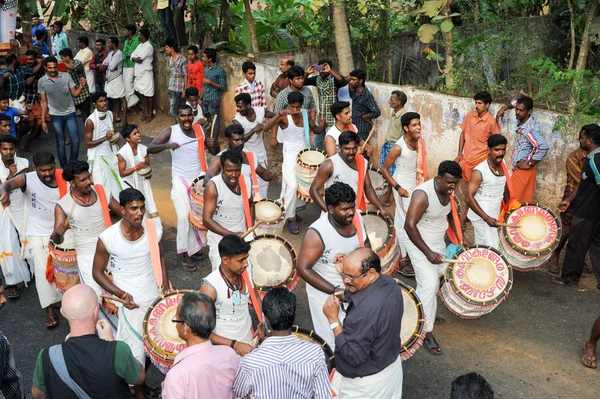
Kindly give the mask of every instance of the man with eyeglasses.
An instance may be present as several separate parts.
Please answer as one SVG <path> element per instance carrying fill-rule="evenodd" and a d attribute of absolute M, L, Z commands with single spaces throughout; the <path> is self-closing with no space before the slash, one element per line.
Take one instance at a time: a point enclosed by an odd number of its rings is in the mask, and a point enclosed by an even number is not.
<path fill-rule="evenodd" d="M 342 257 L 341 261 L 336 263 L 336 267 L 345 284 L 344 298 L 347 305 L 346 316 L 342 324 L 339 317 L 340 301 L 336 295 L 329 295 L 322 310 L 335 334 L 335 355 L 337 372 L 342 376 L 339 387 L 334 386 L 337 395 L 344 398 L 401 399 L 402 393 L 403 370 L 399 355 L 401 343 L 399 334 L 403 312 L 403 303 L 402 292 L 392 277 L 381 273 L 381 265 L 379 256 L 369 248 L 358 248 L 349 255 Z"/>
<path fill-rule="evenodd" d="M 343 291 L 344 282 L 336 268 L 335 264 L 341 256 L 349 254 L 358 248 L 365 246 L 371 248 L 362 217 L 356 213 L 356 193 L 347 183 L 335 182 L 325 190 L 325 203 L 328 211 L 322 214 L 320 218 L 310 226 L 304 237 L 297 264 L 298 274 L 307 282 L 306 289 L 313 326 L 316 333 L 321 336 L 334 350 L 335 346 L 333 330 L 334 326 L 329 322 L 323 313 L 323 306 L 330 295 L 338 291 Z M 340 310 L 339 319 L 343 320 L 344 315 Z"/>

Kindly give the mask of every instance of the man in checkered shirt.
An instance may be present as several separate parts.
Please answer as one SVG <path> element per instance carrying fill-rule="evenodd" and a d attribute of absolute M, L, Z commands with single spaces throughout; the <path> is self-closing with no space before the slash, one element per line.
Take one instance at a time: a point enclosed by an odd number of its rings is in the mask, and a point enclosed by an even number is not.
<path fill-rule="evenodd" d="M 251 61 L 247 61 L 242 64 L 242 69 L 244 80 L 240 86 L 235 89 L 235 96 L 242 93 L 248 93 L 251 97 L 251 107 L 259 107 L 266 108 L 266 102 L 264 85 L 260 82 L 255 80 L 256 74 L 256 66 Z"/>

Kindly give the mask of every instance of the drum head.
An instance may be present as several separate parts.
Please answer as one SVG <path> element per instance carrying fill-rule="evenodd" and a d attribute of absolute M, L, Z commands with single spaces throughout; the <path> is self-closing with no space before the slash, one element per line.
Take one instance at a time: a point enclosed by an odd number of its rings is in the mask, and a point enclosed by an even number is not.
<path fill-rule="evenodd" d="M 380 188 L 386 186 L 387 184 L 382 174 L 376 170 L 372 169 L 369 169 L 368 171 L 371 182 L 373 187 L 376 188 Z"/>
<path fill-rule="evenodd" d="M 138 174 L 144 176 L 152 173 L 152 167 L 149 165 L 145 166 L 147 167 L 142 168 L 137 171 Z"/>
<path fill-rule="evenodd" d="M 327 342 L 325 341 L 318 335 L 313 331 L 306 330 L 294 325 L 292 328 L 292 333 L 297 337 L 305 341 L 319 345 L 324 350 L 328 369 L 330 371 L 335 367 L 334 354 Z"/>
<path fill-rule="evenodd" d="M 402 358 L 408 358 L 421 344 L 424 333 L 424 315 L 423 306 L 421 302 L 418 298 L 414 289 L 400 280 L 395 279 L 396 283 L 400 286 L 402 293 L 404 310 L 402 318 L 400 335 L 402 346 L 400 353 L 401 355 L 406 352 L 411 352 L 405 354 Z"/>
<path fill-rule="evenodd" d="M 525 203 L 519 208 L 509 213 L 505 219 L 505 223 L 509 225 L 514 225 L 519 227 L 503 227 L 502 231 L 505 238 L 512 248 L 520 253 L 529 256 L 542 256 L 551 252 L 558 244 L 562 231 L 562 227 L 560 221 L 553 211 L 542 205 L 531 203 Z"/>
<path fill-rule="evenodd" d="M 281 217 L 283 213 L 281 206 L 273 201 L 269 200 L 261 200 L 255 204 L 255 209 L 256 219 L 261 221 L 270 223 L 278 221 Z"/>
<path fill-rule="evenodd" d="M 304 164 L 318 166 L 326 159 L 326 155 L 322 152 L 315 150 L 306 150 L 298 154 L 300 159 Z"/>
<path fill-rule="evenodd" d="M 258 289 L 262 289 L 264 287 L 271 288 L 283 285 L 292 278 L 295 271 L 296 255 L 291 244 L 281 237 L 270 235 L 263 235 L 256 238 L 250 243 L 251 247 L 249 254 L 249 259 L 252 265 L 252 278 Z"/>
<path fill-rule="evenodd" d="M 121 137 L 120 133 L 113 132 L 112 136 L 111 137 L 108 141 L 113 144 L 118 142 L 119 138 Z"/>
<path fill-rule="evenodd" d="M 379 212 L 367 212 L 362 214 L 369 240 L 374 251 L 377 252 L 384 248 L 387 244 L 390 238 L 390 226 L 387 221 L 382 218 L 379 214 Z"/>
<path fill-rule="evenodd" d="M 204 190 L 203 181 L 204 183 L 204 176 L 202 176 L 195 179 L 192 184 L 192 188 L 196 194 L 203 196 Z"/>

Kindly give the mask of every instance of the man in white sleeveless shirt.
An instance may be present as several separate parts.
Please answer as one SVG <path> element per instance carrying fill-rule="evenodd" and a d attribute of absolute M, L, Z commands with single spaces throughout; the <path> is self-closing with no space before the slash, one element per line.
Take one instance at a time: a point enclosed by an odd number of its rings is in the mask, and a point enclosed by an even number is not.
<path fill-rule="evenodd" d="M 468 217 L 474 227 L 475 244 L 486 245 L 500 249 L 498 230 L 498 218 L 500 214 L 502 199 L 509 201 L 509 195 L 506 185 L 507 178 L 502 165 L 504 157 L 506 153 L 507 139 L 499 134 L 493 134 L 488 139 L 489 154 L 487 158 L 473 169 L 468 185 L 466 201 L 469 206 Z"/>
<path fill-rule="evenodd" d="M 118 193 L 123 189 L 118 170 L 117 152 L 119 148 L 118 144 L 113 144 L 109 142 L 114 133 L 113 114 L 108 109 L 106 92 L 97 92 L 90 95 L 95 110 L 87 119 L 85 123 L 85 145 L 87 149 L 87 153 L 88 161 L 91 167 L 91 176 L 94 183 L 100 184 L 110 191 L 115 198 L 118 198 Z"/>
<path fill-rule="evenodd" d="M 310 188 L 310 195 L 314 202 L 325 212 L 327 212 L 327 207 L 323 198 L 319 192 L 337 182 L 342 182 L 348 184 L 355 192 L 358 195 L 359 172 L 356 158 L 360 140 L 358 134 L 351 131 L 345 131 L 339 137 L 339 151 L 320 165 L 316 176 Z M 372 185 L 368 170 L 368 163 L 363 157 L 363 168 L 360 172 L 363 176 L 363 194 L 380 212 L 385 219 L 391 218 L 390 214 L 383 206 L 379 200 Z M 357 197 L 357 203 L 361 202 Z"/>
<path fill-rule="evenodd" d="M 248 225 L 253 225 L 255 219 L 253 198 L 250 179 L 242 175 L 242 153 L 234 150 L 227 150 L 221 154 L 220 158 L 222 173 L 214 177 L 207 183 L 204 193 L 204 205 L 203 224 L 208 229 L 207 240 L 209 248 L 209 256 L 213 272 L 219 267 L 221 260 L 218 247 L 219 243 L 224 236 L 232 234 L 240 236 L 248 229 Z M 250 223 L 247 220 L 246 210 L 250 213 Z M 245 189 L 247 196 L 243 195 Z"/>
<path fill-rule="evenodd" d="M 183 255 L 182 265 L 188 270 L 193 271 L 197 270 L 191 257 L 206 245 L 206 238 L 202 232 L 194 230 L 190 224 L 188 217 L 190 210 L 190 188 L 193 182 L 197 177 L 204 176 L 207 168 L 206 157 L 202 158 L 200 154 L 204 154 L 204 144 L 214 156 L 218 153 L 218 145 L 213 138 L 205 136 L 199 125 L 195 128 L 193 124 L 193 115 L 191 107 L 183 105 L 178 108 L 178 123 L 163 130 L 152 142 L 148 148 L 148 153 L 155 154 L 169 149 L 172 157 L 172 186 L 171 197 L 177 216 L 177 253 Z M 195 129 L 199 129 L 198 134 L 198 138 Z"/>
<path fill-rule="evenodd" d="M 404 226 L 406 213 L 410 203 L 410 196 L 420 181 L 428 180 L 426 176 L 419 175 L 417 166 L 419 150 L 424 151 L 418 147 L 424 144 L 421 139 L 421 131 L 420 114 L 413 112 L 406 112 L 400 118 L 404 133 L 391 148 L 380 170 L 393 191 L 394 200 L 396 205 L 395 209 L 394 222 L 398 244 L 401 250 L 403 259 L 401 263 L 399 273 L 411 277 L 415 275 L 410 259 L 407 253 L 406 243 L 408 239 Z M 389 168 L 395 164 L 395 171 L 392 176 L 389 172 Z"/>
<path fill-rule="evenodd" d="M 51 238 L 54 243 L 59 245 L 63 243 L 65 233 L 69 226 L 74 236 L 74 247 L 77 253 L 77 263 L 81 282 L 91 287 L 100 299 L 101 288 L 94 280 L 92 274 L 94 256 L 99 235 L 107 228 L 106 217 L 110 223 L 109 209 L 120 215 L 120 206 L 108 189 L 102 187 L 104 198 L 100 198 L 98 189 L 94 187 L 89 174 L 89 163 L 77 160 L 67 162 L 62 173 L 63 179 L 69 183 L 71 188 L 70 193 L 64 196 L 56 205 L 54 213 L 55 217 L 54 228 Z M 103 203 L 107 205 L 105 209 Z"/>
<path fill-rule="evenodd" d="M 284 207 L 286 212 L 288 227 L 291 234 L 298 235 L 299 231 L 298 221 L 296 217 L 297 192 L 296 165 L 297 156 L 299 152 L 310 147 L 310 131 L 319 134 L 323 132 L 326 126 L 325 121 L 320 118 L 318 127 L 314 121 L 315 115 L 314 111 L 303 111 L 307 113 L 308 125 L 305 127 L 302 107 L 305 99 L 302 93 L 298 91 L 293 91 L 288 94 L 288 109 L 285 109 L 276 114 L 266 125 L 264 129 L 268 131 L 276 126 L 280 128 L 283 142 L 282 182 L 280 200 Z"/>
<path fill-rule="evenodd" d="M 251 107 L 251 95 L 247 93 L 240 93 L 234 97 L 237 112 L 233 120 L 233 124 L 238 124 L 242 126 L 244 130 L 244 146 L 245 150 L 254 154 L 258 162 L 264 169 L 268 169 L 268 158 L 264 140 L 264 132 L 265 118 L 271 118 L 276 115 L 272 112 L 268 111 L 265 107 Z M 259 176 L 258 178 L 259 190 L 262 198 L 267 198 L 268 190 L 268 182 Z"/>
<path fill-rule="evenodd" d="M 330 295 L 337 291 L 343 291 L 345 286 L 342 278 L 336 268 L 336 263 L 342 261 L 344 257 L 359 247 L 371 247 L 364 225 L 363 218 L 359 215 L 355 220 L 356 206 L 356 195 L 353 189 L 346 183 L 336 182 L 325 190 L 325 202 L 327 206 L 327 213 L 323 213 L 318 220 L 311 225 L 305 234 L 297 262 L 298 273 L 306 282 L 306 290 L 314 330 L 320 336 L 335 350 L 335 339 L 331 326 L 323 312 L 323 306 Z M 344 315 L 341 311 L 339 320 L 343 321 Z M 360 231 L 356 230 L 358 223 Z"/>
<path fill-rule="evenodd" d="M 447 266 L 442 260 L 446 252 L 445 236 L 449 223 L 454 227 L 452 220 L 450 199 L 462 175 L 462 171 L 458 163 L 451 161 L 443 161 L 439 166 L 437 176 L 416 187 L 411 196 L 411 201 L 406 214 L 405 229 L 409 239 L 406 243 L 408 252 L 414 268 L 417 285 L 416 293 L 423 304 L 425 316 L 425 328 L 426 336 L 423 344 L 426 350 L 436 355 L 442 351 L 432 332 L 435 321 L 443 324 L 444 320 L 436 317 L 437 301 L 436 296 L 439 289 L 439 279 L 443 276 Z"/>
<path fill-rule="evenodd" d="M 227 149 L 222 151 L 212 159 L 208 167 L 204 180 L 205 184 L 213 177 L 219 174 L 222 170 L 220 159 L 220 155 L 227 150 L 232 150 L 240 152 L 243 158 L 242 169 L 242 174 L 250 180 L 252 184 L 252 189 L 254 200 L 258 201 L 263 198 L 266 198 L 266 190 L 263 195 L 260 191 L 260 182 L 277 181 L 277 175 L 268 169 L 259 162 L 255 152 L 246 148 L 248 143 L 243 142 L 245 134 L 242 126 L 238 124 L 233 124 L 224 129 L 224 133 L 225 141 L 227 145 Z M 254 166 L 253 170 L 251 166 L 251 161 Z M 257 187 L 254 186 L 256 181 Z"/>
<path fill-rule="evenodd" d="M 54 309 L 59 309 L 62 295 L 56 288 L 54 283 L 50 284 L 46 279 L 46 267 L 48 255 L 48 242 L 54 226 L 54 209 L 62 194 L 66 194 L 66 183 L 61 179 L 61 183 L 57 180 L 54 155 L 44 151 L 40 151 L 33 156 L 35 171 L 17 176 L 0 185 L 0 201 L 5 208 L 11 204 L 9 194 L 15 190 L 20 189 L 24 194 L 27 208 L 26 227 L 24 241 L 29 252 L 29 257 L 33 260 L 36 278 L 35 280 L 41 308 L 45 309 L 47 317 L 45 325 L 48 329 L 56 326 L 58 322 Z"/>
<path fill-rule="evenodd" d="M 251 287 L 247 287 L 242 277 L 243 272 L 248 268 L 248 253 L 250 249 L 250 245 L 237 235 L 231 234 L 223 237 L 218 244 L 218 248 L 220 259 L 220 265 L 204 279 L 199 292 L 208 295 L 215 303 L 217 318 L 216 326 L 209 340 L 215 345 L 226 345 L 234 349 L 239 356 L 243 356 L 253 350 L 250 344 L 252 337 L 252 322 L 248 304 Z"/>
<path fill-rule="evenodd" d="M 348 131 L 357 132 L 358 130 L 356 126 L 352 123 L 352 113 L 350 103 L 345 101 L 336 101 L 331 106 L 331 111 L 332 115 L 335 120 L 335 124 L 327 129 L 326 135 L 324 139 L 324 148 L 328 157 L 334 156 L 338 150 L 340 136 L 343 132 Z M 359 146 L 359 153 L 362 153 L 365 148 L 369 149 L 368 145 L 365 146 L 364 140 L 360 139 Z"/>
<path fill-rule="evenodd" d="M 0 210 L 0 249 L 3 253 L 5 265 L 4 274 L 6 287 L 8 292 L 8 298 L 16 299 L 19 295 L 17 284 L 24 283 L 26 287 L 32 276 L 27 263 L 23 258 L 23 245 L 21 241 L 25 239 L 25 202 L 22 190 L 17 189 L 10 192 L 10 208 Z M 15 156 L 17 143 L 16 138 L 9 134 L 2 134 L 0 138 L 0 154 L 2 162 L 0 162 L 0 183 L 11 179 L 18 173 L 29 167 L 29 160 Z"/>
<path fill-rule="evenodd" d="M 163 230 L 151 220 L 145 218 L 145 200 L 141 192 L 128 187 L 119 194 L 120 209 L 123 219 L 100 234 L 97 244 L 93 267 L 93 279 L 107 292 L 125 301 L 119 310 L 119 319 L 116 339 L 127 343 L 139 364 L 145 365 L 146 355 L 142 339 L 143 331 L 143 320 L 148 309 L 159 296 L 159 290 L 167 291 L 169 284 L 168 270 L 160 240 Z M 104 272 L 109 262 L 112 270 L 113 280 L 109 279 Z M 158 246 L 158 259 L 153 259 L 150 251 Z M 159 286 L 156 275 L 163 281 L 163 286 Z"/>

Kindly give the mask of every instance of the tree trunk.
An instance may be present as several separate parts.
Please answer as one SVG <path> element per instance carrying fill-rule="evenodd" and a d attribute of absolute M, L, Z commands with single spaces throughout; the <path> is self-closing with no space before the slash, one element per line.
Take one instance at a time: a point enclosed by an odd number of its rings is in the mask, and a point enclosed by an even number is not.
<path fill-rule="evenodd" d="M 454 50 L 453 35 L 454 29 L 449 32 L 443 33 L 445 48 L 446 46 L 446 60 L 444 72 L 445 80 L 447 88 L 452 88 L 455 86 L 454 73 Z M 444 5 L 441 13 L 445 15 L 451 13 L 451 6 L 455 0 L 447 0 Z"/>
<path fill-rule="evenodd" d="M 576 48 L 576 38 L 574 22 L 574 12 L 572 2 L 572 0 L 567 0 L 570 16 L 570 31 L 571 47 L 568 68 L 569 71 L 573 68 L 574 64 Z"/>
<path fill-rule="evenodd" d="M 252 51 L 256 53 L 260 52 L 255 27 L 253 16 L 252 16 L 250 0 L 244 0 L 245 15 L 248 24 L 250 39 L 251 39 Z"/>
<path fill-rule="evenodd" d="M 576 78 L 574 79 L 572 93 L 569 103 L 568 109 L 571 113 L 575 111 L 576 104 L 579 99 L 581 76 L 586 67 L 590 44 L 590 26 L 597 13 L 598 7 L 598 0 L 592 0 L 592 2 L 586 21 L 584 30 L 581 41 L 580 48 L 575 69 L 577 72 Z"/>
<path fill-rule="evenodd" d="M 389 2 L 386 2 L 386 7 L 381 11 L 383 20 L 382 27 L 383 31 L 384 41 L 387 44 L 385 68 L 384 73 L 384 81 L 390 84 L 392 83 L 392 65 L 391 50 L 390 27 L 390 17 Z"/>
<path fill-rule="evenodd" d="M 231 12 L 229 2 L 228 0 L 220 0 L 220 20 L 218 25 L 219 27 L 218 31 L 215 36 L 216 41 L 220 42 L 224 41 L 228 41 L 229 37 L 229 33 L 231 26 Z"/>
<path fill-rule="evenodd" d="M 480 20 L 480 0 L 475 0 L 475 11 L 474 22 L 475 24 L 479 24 Z M 569 1 L 571 0 L 566 0 Z"/>
<path fill-rule="evenodd" d="M 345 0 L 332 0 L 332 22 L 334 29 L 334 37 L 339 66 L 339 73 L 345 76 L 354 69 L 353 61 L 352 57 L 350 37 L 345 12 Z"/>

